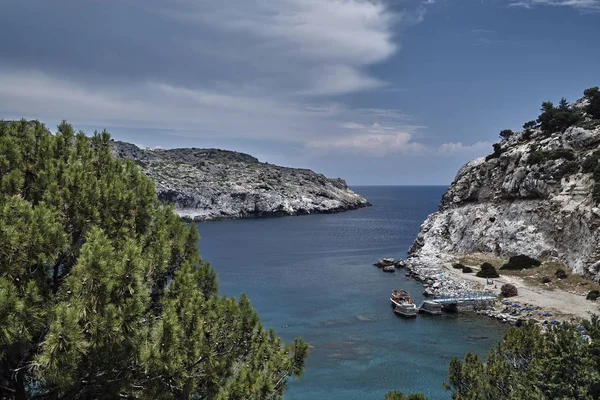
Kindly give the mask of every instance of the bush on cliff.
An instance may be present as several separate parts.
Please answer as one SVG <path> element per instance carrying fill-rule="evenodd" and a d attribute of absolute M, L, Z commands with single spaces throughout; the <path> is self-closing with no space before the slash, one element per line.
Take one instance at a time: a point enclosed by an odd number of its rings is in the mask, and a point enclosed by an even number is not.
<path fill-rule="evenodd" d="M 584 90 L 584 96 L 589 102 L 588 106 L 586 107 L 586 111 L 592 118 L 596 119 L 600 119 L 600 90 L 597 86 Z"/>
<path fill-rule="evenodd" d="M 501 295 L 504 297 L 513 297 L 518 295 L 518 291 L 515 285 L 509 284 L 505 284 L 501 286 Z"/>
<path fill-rule="evenodd" d="M 569 108 L 566 99 L 562 98 L 559 107 L 554 107 L 553 103 L 549 101 L 543 103 L 541 110 L 542 111 L 537 120 L 540 125 L 540 129 L 547 135 L 557 132 L 563 132 L 572 125 L 574 125 L 583 119 L 580 111 L 574 108 Z"/>
<path fill-rule="evenodd" d="M 568 278 L 568 275 L 564 268 L 560 268 L 556 270 L 555 275 L 558 279 L 564 279 Z"/>
<path fill-rule="evenodd" d="M 492 264 L 486 262 L 481 265 L 481 269 L 476 274 L 477 277 L 488 278 L 499 278 L 499 275 L 495 268 Z"/>
<path fill-rule="evenodd" d="M 474 270 L 470 267 L 466 266 L 464 266 L 462 270 L 463 273 L 472 273 L 473 271 Z"/>
<path fill-rule="evenodd" d="M 575 160 L 575 155 L 573 151 L 569 149 L 560 148 L 555 150 L 545 151 L 534 151 L 529 154 L 527 161 L 529 165 L 535 165 L 543 163 L 547 161 L 553 160 L 564 159 L 570 161 Z"/>
<path fill-rule="evenodd" d="M 586 295 L 586 299 L 589 300 L 595 301 L 596 300 L 600 297 L 600 291 L 596 290 L 593 290 L 587 293 L 589 294 Z"/>
<path fill-rule="evenodd" d="M 0 123 L 0 370 L 0 398 L 81 399 L 106 398 L 217 399 L 280 398 L 285 390 L 287 376 L 297 376 L 303 371 L 307 345 L 298 338 L 292 345 L 284 345 L 274 332 L 263 327 L 245 295 L 238 300 L 218 296 L 215 271 L 199 256 L 196 244 L 198 237 L 195 226 L 182 223 L 171 207 L 158 202 L 153 183 L 131 163 L 113 159 L 108 132 L 96 133 L 90 139 L 63 122 L 54 136 L 39 122 Z"/>
<path fill-rule="evenodd" d="M 541 262 L 535 259 L 525 255 L 519 255 L 510 257 L 508 262 L 503 265 L 500 269 L 503 270 L 519 270 L 533 268 L 541 265 Z"/>
<path fill-rule="evenodd" d="M 511 129 L 503 129 L 499 134 L 499 136 L 503 139 L 507 139 L 514 135 L 515 131 L 514 133 Z"/>
<path fill-rule="evenodd" d="M 466 267 L 462 264 L 460 263 L 456 263 L 451 266 L 455 269 L 460 269 L 462 270 L 464 268 Z"/>

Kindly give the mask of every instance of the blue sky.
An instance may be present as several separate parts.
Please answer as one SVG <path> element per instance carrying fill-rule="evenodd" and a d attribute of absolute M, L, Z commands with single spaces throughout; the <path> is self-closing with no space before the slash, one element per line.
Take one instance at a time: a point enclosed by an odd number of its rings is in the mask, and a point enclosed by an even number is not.
<path fill-rule="evenodd" d="M 124 0 L 120 1 L 78 0 L 3 0 L 0 15 L 0 118 L 37 118 L 53 129 L 62 118 L 87 132 L 105 127 L 117 139 L 152 147 L 215 147 L 247 152 L 268 163 L 309 168 L 333 177 L 343 177 L 351 184 L 449 184 L 462 163 L 488 153 L 501 128 L 519 129 L 523 123 L 536 117 L 542 100 L 577 99 L 585 88 L 600 85 L 600 0 Z"/>

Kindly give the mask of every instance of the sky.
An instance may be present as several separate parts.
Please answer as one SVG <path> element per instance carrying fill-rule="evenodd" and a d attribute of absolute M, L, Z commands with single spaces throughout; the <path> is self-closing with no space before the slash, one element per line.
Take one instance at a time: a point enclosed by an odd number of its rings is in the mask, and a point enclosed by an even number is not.
<path fill-rule="evenodd" d="M 63 118 L 88 134 L 106 128 L 114 138 L 150 148 L 211 147 L 246 152 L 272 164 L 313 169 L 331 177 L 343 177 L 350 185 L 449 185 L 461 164 L 489 153 L 501 129 L 519 130 L 523 123 L 536 118 L 542 101 L 577 100 L 585 88 L 600 85 L 600 0 L 111 0 L 2 0 L 0 15 L 0 119 L 37 119 L 53 130 Z"/>

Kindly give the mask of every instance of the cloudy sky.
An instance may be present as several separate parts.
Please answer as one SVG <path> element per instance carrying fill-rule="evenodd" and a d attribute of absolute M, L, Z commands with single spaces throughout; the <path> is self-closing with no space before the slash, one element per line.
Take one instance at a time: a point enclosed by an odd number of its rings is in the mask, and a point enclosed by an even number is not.
<path fill-rule="evenodd" d="M 94 0 L 2 0 L 0 15 L 0 119 L 28 118 L 40 120 L 52 129 L 63 119 L 88 132 L 106 127 L 116 139 L 153 147 L 216 147 L 251 153 L 263 161 L 289 166 L 310 168 L 334 177 L 343 177 L 351 184 L 450 184 L 458 167 L 470 159 L 487 154 L 501 129 L 516 128 L 536 117 L 542 100 L 577 99 L 585 88 L 600 84 L 600 0 Z"/>

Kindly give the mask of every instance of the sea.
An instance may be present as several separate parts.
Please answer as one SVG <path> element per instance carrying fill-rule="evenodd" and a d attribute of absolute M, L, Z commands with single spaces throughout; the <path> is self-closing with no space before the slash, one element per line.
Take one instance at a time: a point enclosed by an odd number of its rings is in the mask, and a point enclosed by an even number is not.
<path fill-rule="evenodd" d="M 404 258 L 422 223 L 430 213 L 435 212 L 446 186 L 357 186 L 352 189 L 368 199 L 374 206 L 342 213 L 259 219 L 249 219 L 198 223 L 200 254 L 217 270 L 220 294 L 236 297 L 245 292 L 267 328 L 271 328 L 288 342 L 299 336 L 310 344 L 310 354 L 306 363 L 306 370 L 299 380 L 290 379 L 284 400 L 381 400 L 389 390 L 399 390 L 405 393 L 421 392 L 433 400 L 450 399 L 450 392 L 444 389 L 449 361 L 454 357 L 462 358 L 469 351 L 484 356 L 500 339 L 507 326 L 485 317 L 468 314 L 420 315 L 415 319 L 403 319 L 392 312 L 388 295 L 394 289 L 406 289 L 418 303 L 423 300 L 421 284 L 407 277 L 402 269 L 388 274 L 371 265 L 381 257 Z"/>

